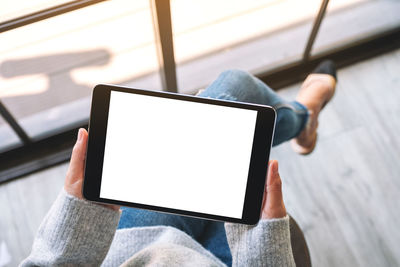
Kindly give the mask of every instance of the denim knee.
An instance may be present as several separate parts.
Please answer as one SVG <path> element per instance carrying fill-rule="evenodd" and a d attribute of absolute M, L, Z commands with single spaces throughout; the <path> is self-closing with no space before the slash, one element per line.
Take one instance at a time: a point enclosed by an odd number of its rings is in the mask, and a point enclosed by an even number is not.
<path fill-rule="evenodd" d="M 231 69 L 225 71 L 221 73 L 221 81 L 223 81 L 224 86 L 219 88 L 236 99 L 233 100 L 237 101 L 252 102 L 257 101 L 257 99 L 262 99 L 262 90 L 257 82 L 256 78 L 251 74 L 245 71 L 235 69 Z"/>
<path fill-rule="evenodd" d="M 253 75 L 246 71 L 241 70 L 237 69 L 231 69 L 223 71 L 220 75 L 222 77 L 228 77 L 230 78 L 232 82 L 246 83 L 250 83 L 254 82 L 254 80 Z"/>
<path fill-rule="evenodd" d="M 217 80 L 212 83 L 200 96 L 235 101 L 246 102 L 260 104 L 267 104 L 272 105 L 276 103 L 279 99 L 275 93 L 264 83 L 248 72 L 235 69 L 230 69 L 221 73 Z"/>

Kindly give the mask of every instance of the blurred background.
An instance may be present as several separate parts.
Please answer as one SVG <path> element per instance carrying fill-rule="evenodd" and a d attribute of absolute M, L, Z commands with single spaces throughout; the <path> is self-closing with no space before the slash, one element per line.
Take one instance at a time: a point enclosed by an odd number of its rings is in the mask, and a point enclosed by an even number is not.
<path fill-rule="evenodd" d="M 135 0 L 93 1 L 1 0 L 0 16 L 0 211 L 0 266 L 14 266 L 28 254 L 36 229 L 61 187 L 77 128 L 87 126 L 92 88 L 98 83 L 109 83 L 138 88 L 193 94 L 205 87 L 226 69 L 241 69 L 253 73 L 285 97 L 294 98 L 302 80 L 324 58 L 332 58 L 339 67 L 338 93 L 322 115 L 318 148 L 310 157 L 296 156 L 286 144 L 273 149 L 272 156 L 280 161 L 288 210 L 299 223 L 305 233 L 314 266 L 400 266 L 400 251 L 396 246 L 400 240 L 396 224 L 400 223 L 400 215 L 395 205 L 400 188 L 398 163 L 400 143 L 396 138 L 400 129 L 399 108 L 400 92 L 400 0 L 306 0 L 228 0 Z"/>

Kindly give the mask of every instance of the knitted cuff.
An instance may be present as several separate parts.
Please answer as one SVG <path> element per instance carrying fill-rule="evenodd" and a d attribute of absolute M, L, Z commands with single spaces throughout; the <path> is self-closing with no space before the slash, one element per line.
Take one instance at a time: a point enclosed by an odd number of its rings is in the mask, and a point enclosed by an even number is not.
<path fill-rule="evenodd" d="M 289 216 L 283 217 L 285 218 L 262 220 L 255 226 L 226 223 L 225 226 L 229 245 L 231 249 L 234 264 L 238 266 L 295 266 L 290 241 Z"/>
<path fill-rule="evenodd" d="M 75 264 L 101 264 L 105 257 L 109 249 L 119 222 L 120 212 L 111 209 L 88 201 L 79 199 L 66 193 L 65 190 L 62 190 L 39 228 L 37 240 L 39 240 L 39 246 L 44 246 L 50 249 L 55 261 L 57 262 L 57 258 L 62 259 L 67 262 L 72 262 Z M 40 243 L 45 240 L 46 244 Z M 84 262 L 79 261 L 84 258 Z"/>

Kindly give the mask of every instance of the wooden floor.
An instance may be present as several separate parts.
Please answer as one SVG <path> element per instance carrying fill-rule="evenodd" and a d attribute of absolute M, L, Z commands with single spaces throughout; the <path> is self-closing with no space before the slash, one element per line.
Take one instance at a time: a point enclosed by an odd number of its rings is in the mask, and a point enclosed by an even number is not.
<path fill-rule="evenodd" d="M 311 156 L 300 156 L 291 151 L 289 144 L 284 144 L 273 149 L 272 158 L 279 160 L 284 189 L 285 202 L 288 210 L 303 229 L 311 252 L 313 266 L 400 266 L 400 249 L 398 245 L 400 241 L 400 213 L 398 208 L 400 189 L 400 140 L 398 136 L 400 129 L 400 50 L 339 70 L 339 82 L 336 96 L 321 115 L 318 147 Z M 62 186 L 67 165 L 63 164 L 52 168 L 0 186 L 0 264 L 7 260 L 7 254 L 10 260 L 6 266 L 14 266 L 29 253 L 32 240 L 40 222 Z M 279 92 L 285 97 L 293 98 L 296 94 L 299 84 Z"/>
<path fill-rule="evenodd" d="M 274 149 L 271 157 L 280 160 L 281 173 L 284 183 L 284 196 L 288 210 L 299 223 L 305 233 L 309 246 L 314 266 L 400 266 L 400 233 L 399 229 L 400 219 L 399 205 L 400 181 L 400 140 L 398 136 L 400 129 L 400 50 L 341 70 L 338 74 L 339 82 L 336 95 L 321 115 L 318 147 L 310 156 L 301 156 L 294 154 L 288 143 Z M 298 86 L 294 86 L 283 91 L 282 96 L 295 97 Z"/>

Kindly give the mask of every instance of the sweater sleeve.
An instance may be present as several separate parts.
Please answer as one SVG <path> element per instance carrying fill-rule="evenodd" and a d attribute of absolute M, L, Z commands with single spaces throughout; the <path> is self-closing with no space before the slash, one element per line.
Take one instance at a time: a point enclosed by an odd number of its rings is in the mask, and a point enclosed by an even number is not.
<path fill-rule="evenodd" d="M 228 223 L 225 224 L 228 242 L 232 253 L 233 266 L 295 266 L 290 240 L 289 217 L 288 216 L 278 219 L 260 220 L 256 226 L 252 226 Z"/>
<path fill-rule="evenodd" d="M 119 222 L 120 212 L 83 200 L 73 197 L 62 190 L 55 202 L 43 220 L 39 228 L 33 244 L 31 253 L 21 264 L 21 266 L 74 266 L 78 265 L 93 266 L 99 266 L 104 259 L 109 249 Z"/>

